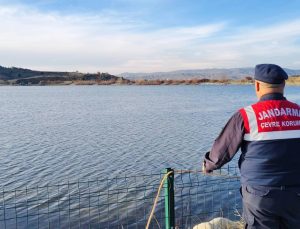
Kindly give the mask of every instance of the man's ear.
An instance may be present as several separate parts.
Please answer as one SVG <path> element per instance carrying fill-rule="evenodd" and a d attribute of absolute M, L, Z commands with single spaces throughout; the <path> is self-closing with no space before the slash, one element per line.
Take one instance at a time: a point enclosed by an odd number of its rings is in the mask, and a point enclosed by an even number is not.
<path fill-rule="evenodd" d="M 256 90 L 258 93 L 260 89 L 260 85 L 259 82 L 256 81 Z"/>

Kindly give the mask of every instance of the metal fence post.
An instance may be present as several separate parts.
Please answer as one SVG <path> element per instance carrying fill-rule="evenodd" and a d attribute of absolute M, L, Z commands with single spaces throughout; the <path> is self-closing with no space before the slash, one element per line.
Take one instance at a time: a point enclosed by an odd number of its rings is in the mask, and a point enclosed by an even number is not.
<path fill-rule="evenodd" d="M 165 203 L 165 223 L 166 229 L 174 229 L 175 227 L 175 213 L 174 194 L 174 170 L 173 170 L 170 168 L 166 168 L 164 172 L 166 174 L 171 171 L 173 171 L 164 182 L 164 186 L 165 198 L 164 197 Z"/>

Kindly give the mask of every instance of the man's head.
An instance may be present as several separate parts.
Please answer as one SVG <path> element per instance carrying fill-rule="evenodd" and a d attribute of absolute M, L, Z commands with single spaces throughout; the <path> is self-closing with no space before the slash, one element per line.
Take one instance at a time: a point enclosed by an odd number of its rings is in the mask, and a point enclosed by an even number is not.
<path fill-rule="evenodd" d="M 266 94 L 273 93 L 279 93 L 283 94 L 284 91 L 285 81 L 288 77 L 287 73 L 279 66 L 274 64 L 260 64 L 255 67 L 255 84 L 256 94 L 259 99 L 260 99 L 260 97 Z"/>

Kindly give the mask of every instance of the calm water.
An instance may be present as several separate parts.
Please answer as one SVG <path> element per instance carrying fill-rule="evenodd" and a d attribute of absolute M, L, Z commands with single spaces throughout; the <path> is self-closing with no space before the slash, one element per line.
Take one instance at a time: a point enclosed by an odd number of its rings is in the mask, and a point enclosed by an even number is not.
<path fill-rule="evenodd" d="M 192 168 L 199 168 L 203 153 L 208 151 L 213 141 L 229 117 L 239 108 L 256 101 L 252 86 L 218 86 L 203 85 L 199 86 L 79 86 L 53 87 L 0 87 L 0 118 L 1 122 L 0 135 L 0 175 L 1 185 L 10 185 L 14 187 L 23 185 L 44 184 L 62 182 L 67 180 L 90 179 L 102 177 L 112 177 L 121 173 L 132 174 L 154 172 L 160 172 L 165 166 L 179 169 Z M 299 87 L 287 87 L 286 92 L 288 98 L 299 103 L 300 99 Z"/>
<path fill-rule="evenodd" d="M 177 169 L 200 169 L 203 154 L 210 149 L 212 143 L 230 116 L 238 109 L 256 101 L 252 86 L 222 86 L 203 85 L 199 86 L 77 86 L 55 87 L 0 87 L 0 159 L 0 195 L 0 228 L 123 228 L 144 228 L 160 178 L 159 173 L 168 166 Z M 176 215 L 182 215 L 188 213 L 190 218 L 181 217 L 176 221 L 183 228 L 189 228 L 202 220 L 217 216 L 220 208 L 225 217 L 236 219 L 234 215 L 235 207 L 240 206 L 239 183 L 214 182 L 204 186 L 192 182 L 189 173 L 175 177 L 176 195 Z M 299 87 L 290 87 L 286 89 L 288 99 L 300 103 Z M 163 216 L 163 202 L 159 202 L 156 212 L 156 217 Z M 113 178 L 125 173 L 125 178 L 105 182 L 105 178 Z M 194 182 L 206 177 L 193 176 Z M 181 182 L 187 182 L 188 188 L 184 185 L 180 189 Z M 208 212 L 203 218 L 199 218 L 203 212 Z M 151 174 L 141 178 L 140 174 Z"/>

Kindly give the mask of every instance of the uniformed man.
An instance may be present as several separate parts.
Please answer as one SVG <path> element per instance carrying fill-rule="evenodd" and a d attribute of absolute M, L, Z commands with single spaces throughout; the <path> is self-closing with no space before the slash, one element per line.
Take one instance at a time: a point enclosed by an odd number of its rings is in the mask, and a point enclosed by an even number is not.
<path fill-rule="evenodd" d="M 214 143 L 210 152 L 206 153 L 204 160 L 203 167 L 204 172 L 210 172 L 221 167 L 232 159 L 236 153 L 241 147 L 241 155 L 239 159 L 239 166 L 241 174 L 241 190 L 243 202 L 243 217 L 246 223 L 246 228 L 266 228 L 271 229 L 284 228 L 295 229 L 300 228 L 300 106 L 287 100 L 283 95 L 285 85 L 285 81 L 288 77 L 287 73 L 278 65 L 270 64 L 261 64 L 256 66 L 255 71 L 255 89 L 259 102 L 241 109 L 232 116 Z"/>

